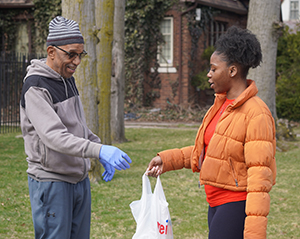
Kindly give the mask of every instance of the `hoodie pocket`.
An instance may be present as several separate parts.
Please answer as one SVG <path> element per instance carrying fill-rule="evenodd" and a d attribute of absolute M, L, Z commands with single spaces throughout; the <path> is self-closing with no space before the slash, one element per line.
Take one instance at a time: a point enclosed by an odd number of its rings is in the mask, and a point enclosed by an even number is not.
<path fill-rule="evenodd" d="M 234 167 L 233 163 L 231 158 L 229 158 L 229 162 L 231 170 L 232 175 L 235 182 L 236 187 L 240 186 L 238 184 L 238 179 L 235 168 Z"/>
<path fill-rule="evenodd" d="M 46 151 L 44 143 L 40 140 L 39 141 L 37 146 L 38 146 L 37 152 L 39 152 L 41 163 L 44 166 L 46 166 Z"/>

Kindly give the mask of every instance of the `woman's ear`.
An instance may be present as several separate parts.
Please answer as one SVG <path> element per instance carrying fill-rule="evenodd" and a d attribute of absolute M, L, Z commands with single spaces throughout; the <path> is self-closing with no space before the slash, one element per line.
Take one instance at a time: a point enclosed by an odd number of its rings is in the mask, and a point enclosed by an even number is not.
<path fill-rule="evenodd" d="M 238 71 L 237 66 L 235 65 L 231 65 L 229 68 L 229 73 L 230 77 L 233 77 L 237 75 Z"/>

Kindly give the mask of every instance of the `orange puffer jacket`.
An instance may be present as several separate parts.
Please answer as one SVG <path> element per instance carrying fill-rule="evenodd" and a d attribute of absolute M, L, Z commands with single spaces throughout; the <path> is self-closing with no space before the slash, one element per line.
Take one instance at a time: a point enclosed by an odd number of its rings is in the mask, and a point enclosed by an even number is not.
<path fill-rule="evenodd" d="M 205 159 L 203 162 L 204 142 L 204 132 L 209 123 L 226 99 L 226 94 L 217 94 L 213 105 L 206 114 L 196 136 L 195 145 L 179 149 L 173 149 L 164 151 L 157 154 L 163 159 L 163 172 L 184 168 L 190 168 L 195 172 L 200 172 L 200 183 L 214 186 L 234 191 L 247 191 L 246 210 L 247 217 L 245 221 L 244 238 L 259 239 L 266 239 L 267 217 L 270 206 L 270 199 L 269 192 L 275 183 L 276 173 L 276 169 L 275 154 L 276 150 L 275 127 L 273 118 L 266 104 L 256 95 L 258 91 L 254 81 L 248 80 L 248 87 L 232 104 L 228 106 L 222 115 L 216 127 L 214 135 L 211 139 L 206 154 Z"/>

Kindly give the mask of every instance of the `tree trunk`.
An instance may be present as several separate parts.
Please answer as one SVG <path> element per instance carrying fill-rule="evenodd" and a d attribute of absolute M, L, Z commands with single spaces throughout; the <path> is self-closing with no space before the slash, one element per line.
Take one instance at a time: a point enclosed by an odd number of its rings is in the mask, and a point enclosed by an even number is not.
<path fill-rule="evenodd" d="M 104 144 L 111 144 L 110 113 L 110 106 L 111 76 L 112 54 L 113 27 L 114 13 L 114 0 L 97 0 L 95 5 L 96 13 L 96 26 L 101 30 L 96 34 L 100 41 L 97 45 L 96 49 L 97 55 L 97 68 L 98 90 L 98 95 L 99 103 L 98 107 L 99 121 L 99 135 L 101 139 Z"/>
<path fill-rule="evenodd" d="M 98 122 L 97 99 L 97 68 L 96 48 L 97 38 L 94 33 L 95 29 L 93 29 L 95 25 L 95 2 L 90 0 L 77 1 L 69 0 L 62 0 L 62 15 L 67 18 L 75 21 L 78 23 L 85 42 L 84 46 L 88 54 L 81 62 L 74 75 L 86 117 L 87 125 L 94 133 L 98 133 Z M 91 159 L 91 168 L 89 172 L 89 177 L 91 182 L 97 182 L 101 180 L 101 166 L 98 159 Z"/>
<path fill-rule="evenodd" d="M 125 86 L 125 80 L 124 59 L 125 51 L 124 53 L 125 23 L 124 19 L 125 15 L 125 1 L 115 1 L 114 14 L 114 33 L 113 38 L 112 61 L 112 65 L 111 88 L 111 137 L 113 142 L 118 142 L 120 143 L 126 141 L 125 135 L 124 120 L 124 108 Z"/>
<path fill-rule="evenodd" d="M 74 75 L 76 82 L 80 95 L 84 110 L 88 127 L 94 132 L 97 133 L 98 131 L 98 113 L 96 109 L 97 107 L 97 82 L 96 75 L 97 77 L 96 60 L 96 44 L 97 38 L 92 34 L 93 30 L 93 26 L 95 26 L 95 11 L 94 13 L 95 6 L 94 1 L 86 0 L 80 2 L 76 1 L 68 0 L 62 0 L 62 12 L 64 17 L 74 20 L 78 23 L 85 42 L 84 46 L 88 54 L 81 62 Z"/>
<path fill-rule="evenodd" d="M 247 23 L 247 27 L 250 31 L 256 35 L 261 44 L 263 58 L 263 62 L 260 66 L 255 69 L 250 69 L 249 73 L 248 78 L 255 80 L 259 91 L 258 95 L 268 106 L 275 120 L 276 118 L 276 101 L 275 94 L 276 72 L 276 67 L 277 45 L 278 35 L 276 30 L 274 24 L 279 22 L 280 10 L 280 0 L 251 0 L 249 6 L 248 19 Z"/>

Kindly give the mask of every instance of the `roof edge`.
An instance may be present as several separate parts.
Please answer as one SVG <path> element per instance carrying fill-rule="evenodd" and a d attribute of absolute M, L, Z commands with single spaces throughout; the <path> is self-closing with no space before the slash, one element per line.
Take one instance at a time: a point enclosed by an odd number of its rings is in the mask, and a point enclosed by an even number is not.
<path fill-rule="evenodd" d="M 208 0 L 207 0 L 179 0 L 182 2 L 191 2 L 201 4 L 207 6 L 213 7 L 218 9 L 225 10 L 229 12 L 232 12 L 241 15 L 246 15 L 248 14 L 248 10 L 240 0 L 232 0 L 232 4 L 229 5 L 228 3 L 229 1 Z M 226 3 L 227 1 L 227 5 Z"/>

